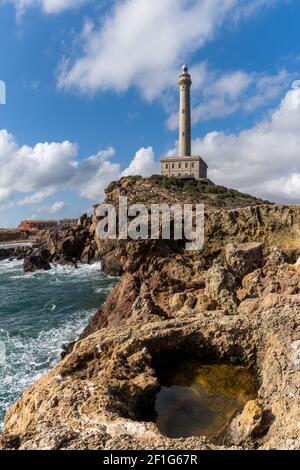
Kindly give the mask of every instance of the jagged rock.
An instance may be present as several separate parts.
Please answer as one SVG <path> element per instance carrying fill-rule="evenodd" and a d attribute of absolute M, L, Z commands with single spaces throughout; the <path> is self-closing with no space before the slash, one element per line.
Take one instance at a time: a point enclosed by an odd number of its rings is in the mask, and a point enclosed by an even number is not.
<path fill-rule="evenodd" d="M 268 258 L 263 268 L 250 273 L 243 278 L 241 285 L 237 290 L 237 299 L 242 302 L 247 299 L 263 298 L 267 298 L 270 294 L 286 296 L 292 296 L 300 293 L 300 273 L 295 265 L 290 265 L 286 263 L 280 263 L 278 265 L 276 260 L 274 265 Z"/>
<path fill-rule="evenodd" d="M 102 257 L 101 261 L 102 265 L 102 269 L 105 274 L 111 276 L 120 276 L 122 275 L 124 271 L 119 261 L 118 256 L 117 258 L 115 252 L 112 252 Z"/>
<path fill-rule="evenodd" d="M 34 272 L 38 270 L 50 270 L 51 268 L 49 261 L 50 253 L 47 249 L 37 249 L 24 259 L 23 268 L 24 272 Z"/>
<path fill-rule="evenodd" d="M 248 299 L 244 300 L 240 303 L 238 307 L 237 312 L 239 315 L 250 316 L 260 311 L 260 302 L 258 298 L 254 299 Z"/>
<path fill-rule="evenodd" d="M 21 247 L 9 248 L 0 248 L 0 261 L 8 259 L 16 259 L 21 260 L 23 259 L 32 252 L 32 248 L 25 247 L 19 246 Z"/>
<path fill-rule="evenodd" d="M 106 328 L 117 327 L 126 324 L 132 313 L 132 307 L 135 301 L 140 296 L 140 283 L 138 277 L 126 272 L 120 280 L 113 292 L 108 298 L 106 302 L 102 305 L 101 309 L 92 316 L 82 334 L 80 337 L 83 338 L 99 329 L 106 327 Z"/>
<path fill-rule="evenodd" d="M 10 258 L 12 258 L 14 254 L 13 250 L 11 249 L 0 249 L 0 261 Z"/>
<path fill-rule="evenodd" d="M 259 268 L 262 262 L 263 255 L 262 250 L 262 244 L 257 242 L 238 244 L 230 244 L 226 246 L 226 260 L 228 265 L 233 271 L 236 275 L 242 278 L 247 274 L 256 269 Z"/>
<path fill-rule="evenodd" d="M 269 294 L 262 298 L 261 302 L 260 303 L 260 310 L 262 311 L 267 310 L 271 308 L 282 308 L 290 306 L 296 309 L 300 307 L 300 294 L 288 295 L 290 294 L 285 294 L 269 293 Z"/>
<path fill-rule="evenodd" d="M 75 236 L 72 236 L 59 240 L 57 244 L 57 248 L 58 252 L 67 257 L 78 258 L 80 255 L 82 250 L 82 246 L 83 240 L 80 238 L 76 238 Z"/>
<path fill-rule="evenodd" d="M 277 246 L 273 246 L 271 249 L 271 251 L 268 257 L 266 265 L 270 264 L 270 265 L 274 266 L 278 266 L 283 264 L 287 262 L 287 257 L 283 251 L 279 248 Z"/>
<path fill-rule="evenodd" d="M 260 378 L 259 401 L 247 404 L 243 412 L 231 424 L 228 431 L 230 442 L 225 443 L 228 448 L 236 448 L 233 441 L 246 448 L 283 448 L 292 445 L 299 449 L 296 439 L 299 431 L 299 414 L 297 397 L 299 392 L 299 363 L 295 345 L 295 329 L 300 330 L 300 318 L 299 309 L 288 308 L 275 310 L 271 308 L 260 318 L 256 316 L 224 316 L 221 311 L 208 316 L 195 314 L 173 319 L 164 318 L 147 323 L 107 330 L 101 329 L 75 344 L 73 350 L 54 368 L 23 393 L 22 397 L 7 411 L 1 443 L 3 449 L 17 448 L 21 450 L 40 449 L 164 449 L 216 449 L 224 447 L 205 441 L 203 437 L 168 439 L 159 432 L 152 415 L 155 397 L 159 387 L 156 370 L 174 363 L 174 351 L 178 359 L 205 354 L 206 361 L 229 361 L 250 364 L 254 361 Z M 138 302 L 143 310 L 145 303 L 140 298 L 134 306 L 139 310 Z"/>
<path fill-rule="evenodd" d="M 88 228 L 91 222 L 91 219 L 89 218 L 87 214 L 83 214 L 77 221 L 77 226 L 86 228 L 87 226 Z"/>
<path fill-rule="evenodd" d="M 192 293 L 188 293 L 187 296 L 187 298 L 184 305 L 185 305 L 185 307 L 192 309 L 194 309 L 197 302 L 197 297 Z"/>
<path fill-rule="evenodd" d="M 258 434 L 263 422 L 263 403 L 259 400 L 250 400 L 246 405 L 242 413 L 237 417 L 233 420 L 226 432 L 225 439 L 225 443 L 232 445 L 240 445 L 250 440 L 257 434 Z"/>
<path fill-rule="evenodd" d="M 163 311 L 155 303 L 152 299 L 150 295 L 145 296 L 147 297 L 139 296 L 137 297 L 132 306 L 132 311 L 129 323 L 136 323 L 140 322 L 142 323 L 154 321 L 158 321 L 161 319 L 166 317 Z"/>
<path fill-rule="evenodd" d="M 95 243 L 94 245 L 90 243 L 86 245 L 83 250 L 80 259 L 81 263 L 85 264 L 89 264 L 94 260 L 96 259 L 96 247 Z"/>
<path fill-rule="evenodd" d="M 170 303 L 172 310 L 177 311 L 181 309 L 184 305 L 186 300 L 186 294 L 182 293 L 177 293 L 173 295 L 174 296 L 170 299 Z"/>
<path fill-rule="evenodd" d="M 236 282 L 234 277 L 230 271 L 224 266 L 216 264 L 206 272 L 206 276 L 205 293 L 212 298 L 218 298 L 224 291 L 233 292 Z"/>
<path fill-rule="evenodd" d="M 198 294 L 197 299 L 196 310 L 199 311 L 205 311 L 214 310 L 215 306 L 216 303 L 211 299 L 203 292 L 202 292 Z"/>
<path fill-rule="evenodd" d="M 295 274 L 299 276 L 300 276 L 300 257 L 299 260 L 296 262 L 294 266 L 295 270 Z M 300 280 L 299 278 L 299 282 L 298 286 L 300 292 Z"/>
<path fill-rule="evenodd" d="M 76 265 L 80 262 L 85 264 L 89 264 L 99 260 L 97 249 L 97 245 L 95 239 L 95 228 L 93 219 L 85 214 L 78 220 L 77 224 L 71 227 L 51 230 L 44 233 L 42 241 L 51 253 L 51 261 L 61 264 L 65 264 Z"/>
<path fill-rule="evenodd" d="M 263 291 L 262 270 L 258 269 L 248 274 L 243 278 L 242 283 L 242 287 L 237 290 L 237 297 L 239 301 L 243 301 L 247 298 L 255 298 L 261 295 Z"/>
<path fill-rule="evenodd" d="M 292 355 L 291 359 L 294 366 L 299 370 L 300 370 L 300 339 L 293 341 L 291 345 L 292 351 Z"/>
<path fill-rule="evenodd" d="M 206 274 L 205 295 L 214 301 L 216 306 L 226 309 L 227 313 L 235 313 L 237 305 L 237 300 L 235 294 L 235 288 L 236 282 L 235 278 L 231 272 L 223 265 L 216 264 L 208 270 Z"/>

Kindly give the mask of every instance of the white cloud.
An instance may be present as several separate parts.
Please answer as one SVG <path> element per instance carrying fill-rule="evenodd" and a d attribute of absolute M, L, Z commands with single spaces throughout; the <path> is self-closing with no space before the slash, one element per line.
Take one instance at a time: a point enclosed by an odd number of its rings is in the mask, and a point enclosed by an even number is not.
<path fill-rule="evenodd" d="M 49 206 L 44 207 L 39 210 L 39 212 L 45 212 L 50 214 L 54 214 L 58 212 L 59 212 L 66 207 L 66 206 L 65 202 L 61 201 L 57 202 L 56 202 Z"/>
<path fill-rule="evenodd" d="M 80 188 L 80 196 L 94 201 L 102 199 L 105 189 L 111 181 L 119 179 L 122 176 L 134 175 L 149 176 L 159 171 L 159 163 L 155 159 L 154 153 L 152 147 L 139 149 L 128 167 L 122 171 L 120 163 L 112 163 L 109 159 L 115 155 L 114 149 L 110 148 L 105 151 L 101 151 L 97 154 L 79 162 L 76 175 L 72 183 L 75 186 Z"/>
<path fill-rule="evenodd" d="M 110 158 L 114 156 L 115 152 L 113 148 L 111 148 L 99 152 L 95 155 L 82 160 L 78 163 L 76 175 L 73 177 L 72 185 L 79 188 L 80 196 L 92 200 L 97 200 L 97 198 L 102 198 L 106 187 L 111 181 L 119 178 L 120 174 L 120 163 L 111 163 Z"/>
<path fill-rule="evenodd" d="M 213 119 L 226 117 L 234 114 L 240 111 L 248 113 L 253 111 L 260 107 L 266 107 L 273 102 L 288 89 L 294 76 L 283 69 L 274 75 L 253 73 L 247 73 L 241 70 L 234 71 L 230 73 L 221 74 L 206 67 L 202 67 L 201 86 L 198 90 L 198 83 L 196 83 L 196 93 L 193 93 L 194 101 L 200 103 L 192 108 L 192 117 L 194 123 L 206 121 Z M 167 121 L 167 127 L 175 130 L 178 126 L 178 114 L 177 110 L 170 115 Z M 191 72 L 193 80 L 193 70 Z"/>
<path fill-rule="evenodd" d="M 273 5 L 285 0 L 256 0 L 249 9 L 249 0 L 125 0 L 114 2 L 114 7 L 101 23 L 84 27 L 81 39 L 84 54 L 72 63 L 68 59 L 62 62 L 58 83 L 61 88 L 75 89 L 85 93 L 91 93 L 101 90 L 115 90 L 119 92 L 125 91 L 132 85 L 137 86 L 148 100 L 160 95 L 161 91 L 173 85 L 179 64 L 188 61 L 192 55 L 214 37 L 215 33 L 226 21 L 227 25 L 251 14 L 259 8 Z"/>
<path fill-rule="evenodd" d="M 3 3 L 13 3 L 15 6 L 18 14 L 23 14 L 28 8 L 35 7 L 40 7 L 45 13 L 50 14 L 55 14 L 60 13 L 66 10 L 77 8 L 82 5 L 89 2 L 91 0 L 0 0 L 0 4 Z"/>
<path fill-rule="evenodd" d="M 210 167 L 209 175 L 211 179 L 217 183 L 236 188 L 277 201 L 290 202 L 300 202 L 300 89 L 295 89 L 287 92 L 279 107 L 270 114 L 269 118 L 259 123 L 251 129 L 245 130 L 237 134 L 227 134 L 220 132 L 211 132 L 202 139 L 196 139 L 193 143 L 193 153 L 202 155 Z"/>
<path fill-rule="evenodd" d="M 254 79 L 250 75 L 242 71 L 239 70 L 232 73 L 222 75 L 219 79 L 217 79 L 211 88 L 210 93 L 227 97 L 231 99 L 235 99 L 239 97 L 250 85 Z"/>
<path fill-rule="evenodd" d="M 158 163 L 155 159 L 155 157 L 152 146 L 147 148 L 142 148 L 138 151 L 133 159 L 127 169 L 122 172 L 122 176 L 134 175 L 149 176 L 160 173 L 159 161 Z"/>
<path fill-rule="evenodd" d="M 223 118 L 231 115 L 237 112 L 240 108 L 240 104 L 237 102 L 230 102 L 226 101 L 224 97 L 211 97 L 211 99 L 207 101 L 200 104 L 192 110 L 192 115 L 193 123 L 201 122 L 217 118 Z M 174 129 L 178 127 L 178 114 L 177 114 L 170 117 L 167 123 L 169 128 Z"/>
<path fill-rule="evenodd" d="M 0 186 L 0 208 L 5 205 L 11 202 L 11 201 L 13 197 L 13 192 L 8 188 L 1 188 Z"/>
<path fill-rule="evenodd" d="M 46 199 L 55 193 L 55 189 L 53 188 L 46 188 L 42 190 L 35 193 L 31 195 L 26 196 L 25 198 L 19 201 L 18 201 L 17 205 L 30 205 L 39 204 Z"/>
<path fill-rule="evenodd" d="M 286 92 L 286 89 L 290 87 L 293 75 L 289 73 L 284 69 L 276 75 L 269 75 L 267 74 L 257 75 L 254 77 L 255 89 L 254 93 L 249 96 L 244 98 L 242 106 L 246 111 L 251 111 L 255 109 L 260 106 L 265 105 L 277 98 L 282 92 L 284 88 Z"/>
<path fill-rule="evenodd" d="M 0 164 L 1 168 L 0 179 L 0 188 L 8 188 L 17 192 L 24 193 L 43 189 L 62 184 L 71 179 L 76 172 L 76 159 L 78 152 L 77 146 L 67 141 L 60 143 L 39 143 L 33 147 L 25 145 L 19 146 L 12 135 L 6 130 L 0 130 Z"/>
<path fill-rule="evenodd" d="M 80 159 L 77 145 L 67 141 L 60 143 L 39 143 L 33 147 L 25 145 L 19 146 L 13 136 L 6 130 L 0 130 L 0 207 L 8 206 L 14 203 L 21 206 L 39 204 L 60 190 L 74 190 L 83 198 L 93 201 L 98 201 L 102 199 L 106 187 L 111 181 L 119 178 L 124 174 L 139 174 L 147 176 L 158 171 L 158 164 L 155 160 L 152 147 L 139 149 L 128 168 L 123 171 L 119 163 L 111 161 L 116 151 L 112 148 L 100 151 L 95 155 Z M 50 212 L 56 210 L 58 206 L 47 206 Z M 23 197 L 18 200 L 19 196 Z"/>

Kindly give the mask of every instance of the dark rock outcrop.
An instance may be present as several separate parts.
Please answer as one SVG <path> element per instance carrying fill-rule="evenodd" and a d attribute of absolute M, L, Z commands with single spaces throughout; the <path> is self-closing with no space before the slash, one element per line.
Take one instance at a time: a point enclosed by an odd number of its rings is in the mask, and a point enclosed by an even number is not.
<path fill-rule="evenodd" d="M 51 269 L 51 263 L 55 264 L 68 265 L 77 267 L 78 263 L 89 264 L 99 260 L 98 252 L 96 243 L 94 239 L 94 230 L 92 218 L 85 215 L 78 219 L 77 224 L 71 227 L 63 228 L 57 228 L 45 231 L 40 234 L 39 244 L 41 248 L 39 252 L 29 251 L 24 262 L 24 270 L 28 272 L 41 269 Z"/>
<path fill-rule="evenodd" d="M 44 249 L 39 249 L 35 250 L 29 255 L 24 259 L 23 268 L 24 272 L 34 272 L 39 270 L 43 270 L 46 271 L 51 269 L 51 267 L 49 261 L 50 253 L 48 250 Z"/>
<path fill-rule="evenodd" d="M 260 267 L 262 263 L 263 257 L 263 247 L 261 243 L 255 242 L 247 242 L 249 243 L 237 244 L 231 244 L 227 245 L 226 250 L 226 261 L 229 267 L 234 271 L 236 275 L 242 278 L 247 274 Z"/>
<path fill-rule="evenodd" d="M 32 249 L 31 247 L 25 246 L 17 246 L 19 247 L 9 248 L 1 248 L 0 246 L 0 261 L 8 259 L 18 259 L 20 260 L 24 259 L 27 255 L 31 253 Z"/>
<path fill-rule="evenodd" d="M 53 230 L 44 233 L 43 238 L 43 242 L 49 251 L 52 261 L 59 264 L 75 264 L 80 262 L 85 264 L 89 264 L 98 260 L 97 246 L 94 239 L 95 237 L 92 218 L 85 215 L 78 219 L 77 225 L 72 227 Z"/>

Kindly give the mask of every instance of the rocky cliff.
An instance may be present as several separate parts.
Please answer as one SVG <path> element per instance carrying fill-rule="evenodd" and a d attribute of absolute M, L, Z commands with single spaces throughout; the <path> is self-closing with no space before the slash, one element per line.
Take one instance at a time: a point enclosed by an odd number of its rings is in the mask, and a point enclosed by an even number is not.
<path fill-rule="evenodd" d="M 33 272 L 39 270 L 50 270 L 52 265 L 56 264 L 65 265 L 70 265 L 76 267 L 78 263 L 89 264 L 98 261 L 98 253 L 95 238 L 95 229 L 93 223 L 92 217 L 89 217 L 85 214 L 78 219 L 73 225 L 67 227 L 47 229 L 39 232 L 35 239 L 26 241 L 32 243 L 27 246 L 20 246 L 13 248 L 0 248 L 0 260 L 7 259 L 24 259 L 23 267 L 25 272 Z"/>
<path fill-rule="evenodd" d="M 300 397 L 300 268 L 298 260 L 300 255 L 300 208 L 296 206 L 279 206 L 222 187 L 207 187 L 195 182 L 180 182 L 157 177 L 147 179 L 128 177 L 110 185 L 106 193 L 106 201 L 117 205 L 119 195 L 127 195 L 130 203 L 205 202 L 205 244 L 202 252 L 187 252 L 181 243 L 170 241 L 108 241 L 96 240 L 104 270 L 109 274 L 120 275 L 120 280 L 102 307 L 92 318 L 78 341 L 70 346 L 57 366 L 33 385 L 7 412 L 1 443 L 3 449 L 214 449 L 218 448 L 283 449 L 300 449 L 298 401 Z M 251 368 L 258 381 L 258 393 L 229 424 L 221 442 L 211 442 L 203 437 L 169 439 L 160 433 L 155 423 L 154 401 L 160 386 L 160 371 L 191 357 L 203 362 L 242 364 Z M 95 218 L 89 230 L 95 230 Z"/>

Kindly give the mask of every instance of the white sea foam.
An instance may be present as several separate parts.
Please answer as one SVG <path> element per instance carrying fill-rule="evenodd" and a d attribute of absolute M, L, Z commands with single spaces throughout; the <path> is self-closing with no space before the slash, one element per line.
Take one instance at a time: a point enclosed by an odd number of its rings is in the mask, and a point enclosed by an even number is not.
<path fill-rule="evenodd" d="M 76 339 L 86 325 L 89 317 L 94 313 L 99 306 L 99 298 L 98 293 L 108 294 L 115 282 L 114 278 L 110 281 L 101 271 L 101 263 L 90 265 L 79 265 L 78 270 L 71 266 L 55 266 L 49 271 L 41 271 L 29 274 L 23 272 L 22 261 L 11 261 L 5 260 L 0 263 L 0 343 L 5 346 L 6 355 L 5 362 L 0 365 L 0 428 L 3 415 L 8 406 L 20 396 L 23 390 L 29 386 L 56 363 L 59 357 L 62 345 Z"/>
<path fill-rule="evenodd" d="M 24 278 L 24 274 L 27 278 L 52 277 L 56 278 L 57 282 L 63 282 L 66 276 L 73 278 L 87 277 L 94 272 L 101 272 L 101 262 L 98 262 L 90 265 L 84 264 L 79 264 L 77 268 L 73 266 L 63 265 L 52 265 L 50 270 L 46 271 L 42 270 L 36 271 L 32 273 L 22 273 L 11 276 L 11 279 L 17 279 Z M 18 263 L 22 263 L 22 261 Z M 14 261 L 11 262 L 14 263 Z"/>
<path fill-rule="evenodd" d="M 2 343 L 6 348 L 6 362 L 0 366 L 0 381 L 1 385 L 0 398 L 0 412 L 5 411 L 21 392 L 28 387 L 55 364 L 59 358 L 61 349 L 63 343 L 68 343 L 77 338 L 82 331 L 93 311 L 81 311 L 77 312 L 66 322 L 62 326 L 45 331 L 41 331 L 36 338 L 27 338 L 20 335 L 12 336 L 2 329 L 0 329 L 0 336 Z"/>
<path fill-rule="evenodd" d="M 72 267 L 74 266 L 62 265 L 52 265 L 52 269 L 48 271 L 46 271 L 46 273 L 53 276 L 54 275 L 61 274 L 75 276 L 83 276 L 89 274 L 93 272 L 97 272 L 101 271 L 101 262 L 96 262 L 98 263 L 90 264 L 78 264 L 77 268 Z"/>
<path fill-rule="evenodd" d="M 6 249 L 22 247 L 31 247 L 32 245 L 32 243 L 30 242 L 21 242 L 17 243 L 12 243 L 0 244 L 0 249 Z"/>
<path fill-rule="evenodd" d="M 96 288 L 95 287 L 94 292 L 98 294 L 99 293 L 104 294 L 102 293 L 106 294 L 104 293 L 110 293 L 111 289 L 111 286 L 107 286 L 109 287 L 102 287 Z"/>
<path fill-rule="evenodd" d="M 23 261 L 14 259 L 12 260 L 7 259 L 5 260 L 0 261 L 0 274 L 3 273 L 15 271 L 17 271 L 22 267 Z"/>
<path fill-rule="evenodd" d="M 73 277 L 85 277 L 93 273 L 101 272 L 101 261 L 90 265 L 86 264 L 79 264 L 76 270 L 75 266 L 61 265 L 52 265 L 51 270 L 47 271 L 40 270 L 32 273 L 23 273 L 22 267 L 23 265 L 23 260 L 11 259 L 8 259 L 0 261 L 0 273 L 15 272 L 11 279 L 17 279 L 24 278 L 25 275 L 27 278 L 44 276 L 45 277 L 50 276 L 55 277 L 58 275 Z"/>

